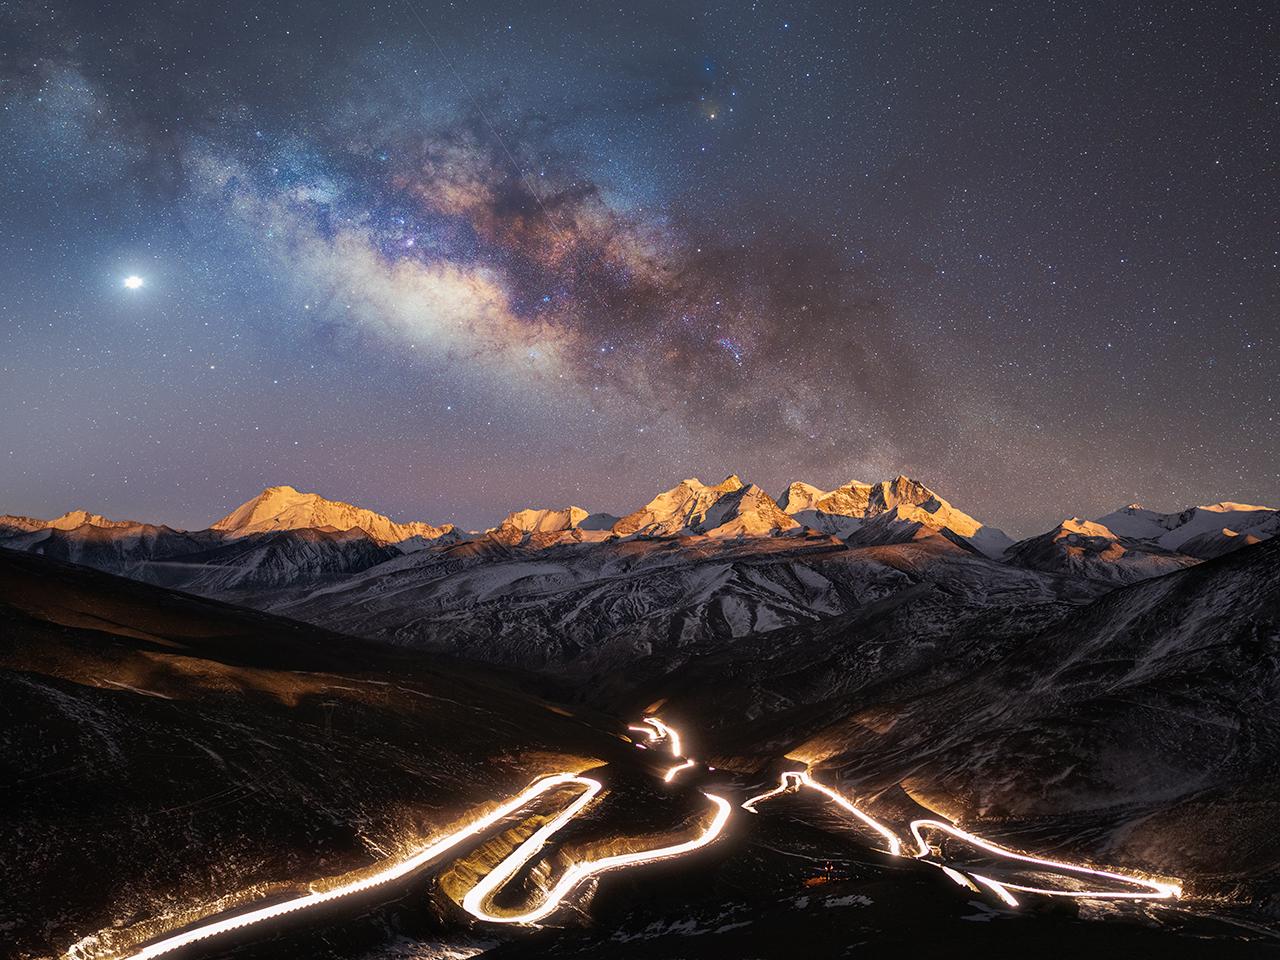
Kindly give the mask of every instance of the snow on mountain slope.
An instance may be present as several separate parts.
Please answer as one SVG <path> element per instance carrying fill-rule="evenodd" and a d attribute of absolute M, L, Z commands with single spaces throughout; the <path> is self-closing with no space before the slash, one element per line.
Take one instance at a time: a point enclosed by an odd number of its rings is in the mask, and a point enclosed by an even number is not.
<path fill-rule="evenodd" d="M 301 584 L 313 589 L 327 583 L 347 577 L 404 555 L 405 543 L 381 543 L 357 527 L 348 530 L 310 529 L 284 530 L 223 539 L 207 545 L 204 551 L 160 557 L 135 575 L 150 582 L 180 588 L 208 596 L 233 599 L 245 591 L 278 590 Z M 104 564 L 94 564 L 101 569 L 111 569 Z"/>
<path fill-rule="evenodd" d="M 10 514 L 0 515 L 0 537 L 12 537 L 48 528 L 49 521 L 31 517 Z"/>
<path fill-rule="evenodd" d="M 1009 548 L 1004 555 L 1004 561 L 1021 567 L 1077 576 L 1118 584 L 1136 582 L 1187 567 L 1197 562 L 1195 558 L 1167 550 L 1146 541 L 1119 537 L 1103 524 L 1073 517 L 1065 520 L 1047 533 L 1020 541 Z"/>
<path fill-rule="evenodd" d="M 873 486 L 855 481 L 851 481 L 831 491 L 823 491 L 807 483 L 797 482 L 790 484 L 780 503 L 784 510 L 800 522 L 811 528 L 834 536 L 845 537 L 859 529 L 868 515 L 869 498 Z"/>
<path fill-rule="evenodd" d="M 1280 532 L 1280 511 L 1271 508 L 1225 501 L 1216 504 L 1193 507 L 1177 513 L 1160 513 L 1133 503 L 1094 522 L 1071 518 L 1045 534 L 1024 540 L 1010 547 L 1004 558 L 1008 562 L 1028 568 L 1077 575 L 1120 585 L 1159 576 L 1264 540 Z"/>
<path fill-rule="evenodd" d="M 801 530 L 801 525 L 782 511 L 773 499 L 759 487 L 753 484 L 748 484 L 721 497 L 707 509 L 702 522 L 695 530 L 710 536 L 723 537 L 727 536 L 746 537 L 772 536 L 778 533 Z"/>
<path fill-rule="evenodd" d="M 618 539 L 599 544 L 564 544 L 534 553 L 488 540 L 473 541 L 426 554 L 404 556 L 318 590 L 245 594 L 243 601 L 275 612 L 409 646 L 450 651 L 466 657 L 554 672 L 563 679 L 592 681 L 621 670 L 613 685 L 634 682 L 631 670 L 664 670 L 685 655 L 707 652 L 732 639 L 766 630 L 838 616 L 924 582 L 946 581 L 951 594 L 980 606 L 1092 597 L 1101 589 L 1064 578 L 1009 567 L 958 548 L 935 534 L 919 542 L 854 550 L 829 537 Z"/>
<path fill-rule="evenodd" d="M 743 484 L 735 474 L 719 484 L 712 486 L 706 485 L 696 478 L 685 479 L 674 487 L 656 496 L 640 509 L 623 517 L 614 525 L 613 532 L 621 536 L 640 534 L 650 536 L 673 536 L 694 531 L 704 520 L 707 511 L 725 494 L 739 490 Z"/>
<path fill-rule="evenodd" d="M 1139 504 L 1132 504 L 1098 519 L 1118 536 L 1154 542 L 1165 550 L 1180 550 L 1189 540 L 1208 534 L 1215 539 L 1225 528 L 1233 534 L 1250 534 L 1259 539 L 1266 539 L 1280 530 L 1280 510 L 1270 507 L 1224 501 L 1215 504 L 1192 507 L 1177 513 L 1162 513 L 1145 508 Z"/>
<path fill-rule="evenodd" d="M 589 515 L 588 511 L 574 505 L 561 510 L 543 509 L 525 509 L 511 513 L 504 520 L 502 525 L 510 525 L 523 532 L 557 532 L 578 527 Z"/>
<path fill-rule="evenodd" d="M 423 522 L 397 523 L 382 515 L 346 503 L 328 500 L 314 493 L 304 493 L 286 485 L 266 488 L 259 494 L 214 523 L 210 528 L 232 537 L 294 529 L 330 529 L 344 531 L 359 527 L 371 537 L 383 543 L 397 543 L 419 537 L 429 540 L 458 537 L 453 525 L 434 526 Z"/>
<path fill-rule="evenodd" d="M 777 500 L 779 507 L 789 514 L 794 515 L 803 510 L 813 509 L 824 498 L 829 496 L 830 492 L 801 481 L 797 481 L 790 484 L 787 489 Z"/>
<path fill-rule="evenodd" d="M 313 588 L 335 577 L 354 573 L 401 555 L 413 546 L 417 538 L 392 545 L 373 539 L 358 526 L 347 530 L 304 528 L 234 535 L 218 530 L 183 531 L 166 526 L 123 521 L 108 521 L 97 515 L 76 511 L 54 522 L 7 523 L 0 519 L 0 545 L 157 584 L 190 590 L 209 596 L 230 597 L 240 590 L 274 588 L 303 583 Z M 450 540 L 446 536 L 419 547 L 425 550 Z M 88 519 L 75 526 L 68 525 L 81 517 Z"/>
<path fill-rule="evenodd" d="M 164 526 L 136 523 L 104 525 L 85 523 L 73 528 L 50 527 L 22 535 L 0 539 L 0 545 L 12 549 L 18 549 L 48 557 L 135 577 L 146 579 L 146 568 L 152 563 L 170 556 L 189 554 L 207 549 L 216 540 L 205 532 L 189 533 Z"/>
<path fill-rule="evenodd" d="M 0 546 L 10 549 L 22 550 L 131 576 L 138 576 L 143 566 L 152 561 L 169 555 L 204 550 L 217 536 L 176 530 L 167 526 L 128 521 L 117 521 L 76 509 L 51 520 L 8 516 L 0 517 Z"/>
<path fill-rule="evenodd" d="M 1183 542 L 1179 549 L 1183 554 L 1202 559 L 1211 559 L 1270 538 L 1280 531 L 1280 521 L 1267 524 L 1260 524 L 1245 532 L 1239 533 L 1229 528 L 1202 533 Z"/>
<path fill-rule="evenodd" d="M 718 485 L 706 485 L 696 478 L 687 479 L 660 494 L 639 510 L 619 520 L 613 527 L 613 532 L 620 536 L 667 537 L 698 534 L 710 536 L 770 536 L 777 533 L 799 530 L 800 524 L 785 514 L 765 492 L 753 484 L 745 484 L 734 474 Z"/>
<path fill-rule="evenodd" d="M 794 482 L 782 496 L 790 515 L 758 487 L 732 476 L 716 486 L 686 479 L 621 520 L 576 508 L 516 510 L 497 528 L 463 541 L 452 528 L 396 523 L 381 515 L 285 487 L 269 488 L 204 532 L 111 521 L 78 511 L 57 522 L 0 518 L 0 543 L 160 584 L 301 616 L 363 634 L 516 663 L 523 657 L 553 665 L 580 657 L 586 666 L 628 650 L 693 645 L 848 612 L 890 582 L 908 584 L 923 575 L 913 564 L 945 570 L 950 589 L 1001 596 L 1027 589 L 1083 596 L 1192 563 L 1151 543 L 1114 535 L 1107 527 L 1073 519 L 1041 537 L 1022 542 L 1003 565 L 989 560 L 1003 553 L 1008 539 L 906 476 L 871 485 L 852 481 L 832 491 Z M 1242 535 L 1220 526 L 1187 542 L 1206 554 L 1258 538 L 1276 518 L 1266 512 Z M 839 537 L 800 524 L 816 516 L 832 521 Z"/>
<path fill-rule="evenodd" d="M 1273 810 L 1279 801 L 1274 761 L 1280 744 L 1273 706 L 1280 691 L 1280 670 L 1273 652 L 1280 641 L 1280 543 L 1263 543 L 1216 560 L 1110 592 L 1007 648 L 993 667 L 972 673 L 945 690 L 919 690 L 919 696 L 892 703 L 897 727 L 881 739 L 866 738 L 866 715 L 814 739 L 842 746 L 831 765 L 851 770 L 871 759 L 897 764 L 908 790 L 919 784 L 965 817 L 1093 816 L 1106 827 L 1107 849 L 1138 865 L 1160 866 L 1196 881 L 1217 875 L 1275 874 Z M 928 759 L 916 760 L 921 743 L 929 744 Z M 1218 829 L 1220 816 L 1230 817 L 1230 830 Z M 1088 836 L 1076 822 L 1074 836 Z"/>

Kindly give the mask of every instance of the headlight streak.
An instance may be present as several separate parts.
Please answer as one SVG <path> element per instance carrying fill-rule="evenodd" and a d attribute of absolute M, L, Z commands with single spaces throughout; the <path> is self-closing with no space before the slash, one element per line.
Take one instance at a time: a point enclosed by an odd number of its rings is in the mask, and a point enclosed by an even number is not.
<path fill-rule="evenodd" d="M 673 756 L 684 761 L 667 769 L 663 777 L 664 782 L 671 783 L 679 773 L 696 765 L 696 761 L 683 755 L 679 732 L 656 717 L 646 717 L 642 722 L 648 726 L 628 726 L 629 730 L 646 733 L 649 743 L 655 743 L 665 739 Z M 647 745 L 637 742 L 636 746 L 643 748 Z"/>
<path fill-rule="evenodd" d="M 280 916 L 311 908 L 378 887 L 410 874 L 464 841 L 473 837 L 514 813 L 531 800 L 552 789 L 586 779 L 570 773 L 559 773 L 541 779 L 488 814 L 476 819 L 466 826 L 431 843 L 416 854 L 365 878 L 324 891 L 312 892 L 302 896 L 204 924 L 154 942 L 137 951 L 118 955 L 121 960 L 146 960 L 164 955 L 187 945 L 232 931 L 249 927 Z M 67 960 L 79 960 L 80 954 L 73 948 L 64 955 Z"/>
<path fill-rule="evenodd" d="M 670 783 L 682 771 L 696 765 L 696 761 L 687 758 L 685 761 L 670 768 L 666 771 L 663 777 L 664 782 Z"/>
<path fill-rule="evenodd" d="M 724 798 L 708 793 L 703 794 L 717 810 L 710 824 L 697 838 L 670 846 L 574 863 L 545 895 L 540 906 L 521 914 L 501 914 L 492 912 L 488 906 L 494 894 L 513 878 L 546 844 L 554 834 L 564 827 L 585 808 L 600 791 L 602 785 L 588 778 L 577 778 L 588 787 L 586 792 L 552 820 L 539 829 L 475 885 L 463 898 L 462 907 L 477 918 L 488 922 L 514 924 L 535 924 L 553 913 L 573 890 L 589 877 L 611 870 L 648 863 L 689 853 L 710 843 L 719 836 L 731 815 L 732 807 Z M 681 758 L 681 739 L 676 730 L 656 717 L 645 717 L 643 723 L 648 726 L 627 728 L 647 733 L 650 743 L 665 739 L 674 757 Z M 669 784 L 682 771 L 696 765 L 696 761 L 686 758 L 682 762 L 668 769 L 662 777 Z"/>
<path fill-rule="evenodd" d="M 544 919 L 560 907 L 565 897 L 589 877 L 611 870 L 653 862 L 690 853 L 710 843 L 719 836 L 731 815 L 732 807 L 728 801 L 716 795 L 703 793 L 716 809 L 712 821 L 698 837 L 672 846 L 605 857 L 598 860 L 575 863 L 545 895 L 540 906 L 523 913 L 511 915 L 491 912 L 486 905 L 491 896 L 517 873 L 522 866 L 535 856 L 550 837 L 576 815 L 590 798 L 583 798 L 568 807 L 565 812 L 539 830 L 468 892 L 462 902 L 463 908 L 479 919 L 489 922 L 513 924 L 534 924 Z"/>
<path fill-rule="evenodd" d="M 999 880 L 999 885 L 1007 889 L 1048 896 L 1062 896 L 1080 899 L 1176 899 L 1182 894 L 1180 885 L 1076 865 L 1019 853 L 986 840 L 944 821 L 929 819 L 921 819 L 910 823 L 910 829 L 918 845 L 917 858 L 927 856 L 931 850 L 922 835 L 922 829 L 936 829 L 950 834 L 963 841 L 999 857 L 1029 863 L 1043 868 L 1145 887 L 1147 891 L 1071 891 L 1032 887 Z M 975 878 L 990 882 L 974 874 Z"/>
<path fill-rule="evenodd" d="M 685 855 L 713 842 L 722 832 L 733 810 L 729 802 L 718 795 L 702 793 L 715 809 L 711 822 L 697 837 L 679 844 L 574 863 L 544 895 L 539 906 L 520 914 L 497 914 L 488 909 L 491 898 L 543 849 L 555 834 L 576 817 L 604 790 L 601 781 L 564 771 L 543 777 L 487 814 L 427 845 L 414 855 L 359 880 L 209 922 L 153 942 L 131 953 L 117 954 L 118 960 L 150 960 L 199 941 L 364 892 L 407 876 L 453 848 L 489 829 L 547 791 L 570 785 L 583 787 L 582 794 L 535 832 L 466 893 L 461 907 L 482 921 L 509 924 L 536 924 L 560 908 L 565 898 L 586 879 L 608 871 Z M 1179 885 L 1036 857 L 1002 847 L 939 819 L 919 819 L 908 824 L 918 850 L 911 856 L 940 869 L 957 884 L 976 891 L 975 882 L 989 889 L 1010 908 L 1019 904 L 1009 891 L 1079 899 L 1175 899 L 1182 894 Z M 939 830 L 995 856 L 1027 863 L 1037 867 L 1143 887 L 1144 891 L 1066 890 L 1035 887 L 996 880 L 974 872 L 969 876 L 947 865 L 928 859 L 934 852 L 922 834 L 928 829 Z M 814 780 L 807 770 L 783 772 L 776 788 L 746 800 L 741 807 L 755 814 L 758 804 L 805 786 L 819 792 L 884 838 L 891 856 L 905 856 L 899 836 L 828 786 Z M 679 733 L 656 717 L 645 717 L 644 725 L 627 728 L 644 733 L 651 744 L 666 739 L 673 756 L 684 761 L 666 770 L 663 780 L 669 784 L 680 772 L 696 765 L 694 760 L 682 757 Z M 64 953 L 65 960 L 83 960 L 84 952 L 76 946 Z"/>
<path fill-rule="evenodd" d="M 658 736 L 650 739 L 664 738 L 668 740 L 672 755 L 681 758 L 683 754 L 680 735 L 677 731 L 656 717 L 645 717 L 643 721 L 654 729 Z"/>
<path fill-rule="evenodd" d="M 603 872 L 679 856 L 706 846 L 719 836 L 731 815 L 732 805 L 722 797 L 704 793 L 716 811 L 708 827 L 694 839 L 666 847 L 612 856 L 573 864 L 545 895 L 540 906 L 521 915 L 501 915 L 490 912 L 485 905 L 492 895 L 540 851 L 552 836 L 577 816 L 601 793 L 604 784 L 592 778 L 565 772 L 542 777 L 519 794 L 464 827 L 429 844 L 414 855 L 362 879 L 205 923 L 153 942 L 131 953 L 116 954 L 117 960 L 150 960 L 194 943 L 364 892 L 407 876 L 463 842 L 486 831 L 534 799 L 554 789 L 571 785 L 583 787 L 583 792 L 558 815 L 539 829 L 465 895 L 462 907 L 481 920 L 500 923 L 534 924 L 557 910 L 568 895 L 585 880 Z M 666 738 L 674 757 L 681 758 L 679 733 L 657 718 L 647 717 L 643 727 L 628 727 L 645 733 L 652 743 Z M 696 764 L 687 759 L 666 771 L 664 782 L 671 782 L 679 772 Z M 84 953 L 74 946 L 64 954 L 65 960 L 82 960 Z"/>
<path fill-rule="evenodd" d="M 1007 905 L 1014 908 L 1019 907 L 1019 901 L 1011 895 L 1005 885 L 988 877 L 978 874 L 974 874 L 974 879 L 991 890 Z"/>
<path fill-rule="evenodd" d="M 765 794 L 750 799 L 741 806 L 755 813 L 755 807 L 758 803 L 803 785 L 823 794 L 884 838 L 887 844 L 889 853 L 895 856 L 902 856 L 902 843 L 898 836 L 889 828 L 855 806 L 837 792 L 813 779 L 807 772 L 799 772 L 790 771 L 782 774 L 779 787 Z"/>
<path fill-rule="evenodd" d="M 964 874 L 946 865 L 927 859 L 934 853 L 921 831 L 929 829 L 940 830 L 999 858 L 1015 860 L 1045 869 L 1107 880 L 1147 888 L 1141 891 L 1069 890 L 1037 887 L 997 880 L 973 872 L 973 879 L 991 890 L 1007 905 L 1015 907 L 1019 904 L 1009 891 L 1014 890 L 1037 895 L 1078 899 L 1149 900 L 1176 899 L 1182 894 L 1180 885 L 1076 865 L 1020 853 L 995 844 L 944 821 L 933 819 L 920 819 L 910 822 L 909 828 L 917 846 L 914 858 L 941 869 L 956 883 L 976 889 Z M 782 774 L 778 787 L 743 802 L 742 807 L 754 813 L 758 804 L 804 786 L 822 793 L 889 840 L 889 852 L 897 856 L 904 856 L 901 843 L 891 830 L 862 811 L 830 788 L 813 779 L 808 772 L 787 771 Z"/>

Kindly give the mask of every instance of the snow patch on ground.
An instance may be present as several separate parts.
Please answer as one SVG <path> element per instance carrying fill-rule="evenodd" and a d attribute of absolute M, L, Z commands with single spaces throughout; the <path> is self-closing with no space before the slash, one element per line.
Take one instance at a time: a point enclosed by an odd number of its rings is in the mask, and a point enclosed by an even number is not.
<path fill-rule="evenodd" d="M 823 906 L 827 908 L 850 906 L 870 906 L 874 901 L 870 898 L 857 894 L 840 897 L 830 898 L 823 901 Z"/>
<path fill-rule="evenodd" d="M 449 942 L 412 940 L 407 938 L 401 938 L 363 955 L 359 960 L 465 960 L 482 954 L 499 945 L 498 941 L 470 939 Z"/>
<path fill-rule="evenodd" d="M 699 936 L 707 934 L 718 934 L 751 925 L 752 921 L 720 922 L 727 918 L 727 912 L 722 913 L 702 924 L 693 917 L 672 921 L 655 920 L 638 932 L 628 933 L 620 930 L 615 932 L 610 939 L 616 942 L 632 942 L 638 940 L 654 939 L 667 936 Z"/>

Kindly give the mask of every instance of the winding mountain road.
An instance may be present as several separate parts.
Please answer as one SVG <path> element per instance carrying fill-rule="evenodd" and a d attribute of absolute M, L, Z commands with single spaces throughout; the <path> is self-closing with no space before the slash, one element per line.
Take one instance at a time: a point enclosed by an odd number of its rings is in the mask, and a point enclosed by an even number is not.
<path fill-rule="evenodd" d="M 719 795 L 703 793 L 714 809 L 711 821 L 698 836 L 690 840 L 667 846 L 574 863 L 546 894 L 541 905 L 522 913 L 494 912 L 491 902 L 496 893 L 545 847 L 552 837 L 586 808 L 600 791 L 600 784 L 588 778 L 578 778 L 587 790 L 555 818 L 532 835 L 472 888 L 464 897 L 461 906 L 478 919 L 500 923 L 536 923 L 553 913 L 570 893 L 589 877 L 608 871 L 684 855 L 709 844 L 722 832 L 731 815 L 732 805 Z M 697 761 L 684 757 L 679 733 L 656 717 L 645 717 L 643 726 L 633 726 L 628 729 L 644 733 L 650 743 L 666 741 L 674 759 L 681 761 L 666 770 L 662 780 L 669 783 L 681 772 L 697 765 Z"/>
<path fill-rule="evenodd" d="M 916 843 L 915 859 L 939 868 L 953 881 L 976 891 L 979 884 L 989 889 L 1008 906 L 1018 907 L 1018 900 L 1009 892 L 1014 890 L 1044 896 L 1081 899 L 1168 900 L 1181 896 L 1181 886 L 1176 883 L 1109 871 L 1038 857 L 1003 847 L 942 820 L 927 818 L 910 821 L 908 829 Z M 923 835 L 927 830 L 946 833 L 997 859 L 1029 865 L 1033 870 L 1106 881 L 1142 888 L 1138 890 L 1074 889 L 1038 887 L 997 879 L 969 870 L 968 874 L 954 866 L 931 859 L 936 851 Z M 783 794 L 807 788 L 822 794 L 886 839 L 888 852 L 894 856 L 904 856 L 903 843 L 894 831 L 865 812 L 834 790 L 814 779 L 807 771 L 784 771 L 776 788 L 751 798 L 741 805 L 754 814 L 758 805 Z"/>
<path fill-rule="evenodd" d="M 410 856 L 363 878 L 241 913 L 204 922 L 123 953 L 108 954 L 119 960 L 151 960 L 195 943 L 263 924 L 281 917 L 368 892 L 418 871 L 470 841 L 477 840 L 534 800 L 556 788 L 579 787 L 582 792 L 551 821 L 539 829 L 466 894 L 461 905 L 474 916 L 490 923 L 531 924 L 550 916 L 583 881 L 601 873 L 687 854 L 711 843 L 721 834 L 731 815 L 732 805 L 722 797 L 704 793 L 713 810 L 710 820 L 696 837 L 678 844 L 574 863 L 544 896 L 539 906 L 520 914 L 496 913 L 489 904 L 493 896 L 564 827 L 601 794 L 605 786 L 598 780 L 571 772 L 561 772 L 538 779 L 524 790 L 459 829 L 438 838 Z M 682 761 L 665 772 L 664 780 L 669 783 L 677 773 L 697 764 L 681 756 L 679 734 L 656 718 L 646 718 L 643 729 L 651 741 L 666 741 L 675 759 Z M 95 948 L 97 937 L 87 937 L 64 953 L 65 960 L 98 960 L 105 955 Z"/>
<path fill-rule="evenodd" d="M 719 838 L 732 815 L 732 804 L 722 796 L 703 792 L 711 813 L 695 836 L 677 843 L 572 863 L 530 909 L 508 911 L 495 907 L 494 898 L 606 789 L 601 781 L 572 771 L 545 776 L 453 832 L 438 837 L 409 857 L 361 878 L 240 913 L 203 922 L 125 952 L 103 953 L 96 937 L 86 938 L 66 951 L 65 960 L 99 960 L 107 955 L 119 960 L 151 960 L 187 946 L 370 891 L 421 870 L 472 841 L 480 841 L 503 822 L 550 791 L 571 788 L 578 794 L 554 817 L 531 834 L 464 894 L 460 906 L 475 918 L 488 923 L 534 925 L 554 914 L 584 881 L 601 873 L 687 855 Z M 805 771 L 784 771 L 777 787 L 744 801 L 741 808 L 757 814 L 759 805 L 787 793 L 810 789 L 824 796 L 885 841 L 885 852 L 896 857 L 908 856 L 939 869 L 954 882 L 977 892 L 983 886 L 1009 906 L 1019 905 L 1011 891 L 1054 897 L 1141 900 L 1175 899 L 1182 893 L 1179 884 L 1042 858 L 1003 847 L 940 819 L 916 819 L 908 827 L 916 849 L 910 854 L 899 834 Z M 1039 873 L 1064 874 L 1075 880 L 1107 881 L 1130 889 L 1076 889 L 1035 886 L 992 877 L 963 865 L 943 863 L 941 853 L 925 837 L 930 832 L 944 833 L 983 852 L 988 857 Z M 645 717 L 642 724 L 628 728 L 645 738 L 634 742 L 638 748 L 665 747 L 674 762 L 661 775 L 666 784 L 699 763 L 684 755 L 680 733 L 657 717 Z"/>

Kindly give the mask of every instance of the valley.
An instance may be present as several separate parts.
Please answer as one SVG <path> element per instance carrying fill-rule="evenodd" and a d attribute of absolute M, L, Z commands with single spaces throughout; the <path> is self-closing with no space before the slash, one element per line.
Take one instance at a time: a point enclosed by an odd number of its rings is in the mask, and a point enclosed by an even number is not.
<path fill-rule="evenodd" d="M 735 478 L 712 488 L 682 483 L 627 518 L 572 509 L 519 511 L 486 533 L 388 518 L 277 487 L 200 532 L 112 521 L 85 512 L 50 522 L 6 518 L 0 575 L 7 724 L 0 754 L 18 790 L 7 803 L 8 888 L 22 891 L 4 918 L 20 958 L 269 957 L 588 956 L 608 943 L 622 955 L 718 956 L 745 935 L 780 950 L 790 923 L 888 955 L 922 909 L 931 926 L 909 936 L 962 952 L 1054 942 L 1067 956 L 1099 935 L 1184 957 L 1208 939 L 1218 956 L 1268 956 L 1279 945 L 1280 855 L 1273 832 L 1280 734 L 1270 706 L 1280 694 L 1280 539 L 1267 538 L 1276 512 L 1225 504 L 1169 516 L 1121 511 L 1125 538 L 1081 521 L 988 555 L 995 534 L 913 480 L 812 491 L 793 485 L 778 502 Z M 1202 558 L 1177 551 L 1215 522 L 1236 523 L 1242 547 Z M 56 877 L 110 869 L 111 889 L 62 890 Z"/>

